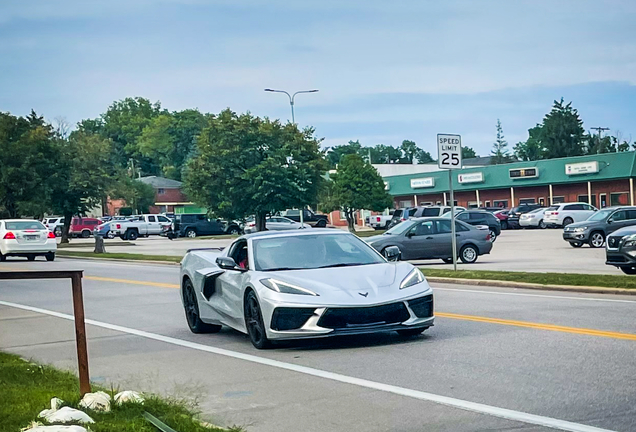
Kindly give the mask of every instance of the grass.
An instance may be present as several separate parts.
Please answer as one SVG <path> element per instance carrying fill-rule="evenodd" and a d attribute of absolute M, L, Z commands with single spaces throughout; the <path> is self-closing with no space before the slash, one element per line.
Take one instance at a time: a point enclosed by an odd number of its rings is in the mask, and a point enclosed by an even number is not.
<path fill-rule="evenodd" d="M 41 410 L 50 408 L 50 399 L 57 396 L 64 401 L 66 405 L 76 408 L 79 401 L 78 379 L 71 373 L 26 361 L 17 356 L 0 352 L 0 386 L 1 390 L 0 401 L 0 430 L 8 432 L 16 432 L 36 419 L 37 415 Z M 145 410 L 179 432 L 195 432 L 228 431 L 224 428 L 203 426 L 194 411 L 194 407 L 183 401 L 163 399 L 153 395 L 145 395 L 145 401 L 143 405 L 129 403 L 121 406 L 111 404 L 111 412 L 105 413 L 82 409 L 96 422 L 89 427 L 92 432 L 158 432 L 155 428 L 142 417 Z M 120 390 L 98 388 L 94 385 L 92 391 L 104 390 L 112 396 Z M 234 427 L 233 431 L 241 431 Z"/>
<path fill-rule="evenodd" d="M 57 245 L 58 249 L 75 248 L 94 248 L 94 243 L 79 243 L 72 242 L 68 243 L 61 243 Z M 135 244 L 125 241 L 120 241 L 115 243 L 105 242 L 107 246 L 135 246 Z"/>
<path fill-rule="evenodd" d="M 375 230 L 367 231 L 369 230 L 365 231 L 356 231 L 355 235 L 356 234 L 359 237 L 363 238 L 364 237 L 369 237 L 382 234 L 386 231 L 384 230 Z"/>
<path fill-rule="evenodd" d="M 476 279 L 506 281 L 520 282 L 536 284 L 549 285 L 588 286 L 598 287 L 636 289 L 636 278 L 628 276 L 614 275 L 605 275 L 565 273 L 543 273 L 500 271 L 472 270 L 459 270 L 456 272 L 452 270 L 440 269 L 434 269 L 423 267 L 420 268 L 426 276 L 468 279 Z"/>
<path fill-rule="evenodd" d="M 75 251 L 58 250 L 57 255 L 61 257 L 87 257 L 103 259 L 123 259 L 136 261 L 141 260 L 145 261 L 149 260 L 154 261 L 162 261 L 179 263 L 183 257 L 176 256 L 160 255 L 132 254 L 133 253 L 109 253 L 97 254 L 93 252 Z"/>

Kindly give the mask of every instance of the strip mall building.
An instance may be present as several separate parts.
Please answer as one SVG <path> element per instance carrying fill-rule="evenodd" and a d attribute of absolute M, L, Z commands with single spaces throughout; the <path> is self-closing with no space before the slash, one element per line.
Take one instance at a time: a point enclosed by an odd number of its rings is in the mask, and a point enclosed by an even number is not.
<path fill-rule="evenodd" d="M 623 152 L 587 156 L 514 163 L 467 168 L 452 171 L 452 178 L 456 205 L 467 207 L 498 207 L 509 208 L 524 203 L 537 203 L 543 205 L 567 202 L 587 202 L 599 208 L 617 205 L 634 205 L 634 183 L 633 179 L 636 175 L 636 152 Z M 395 208 L 449 203 L 449 176 L 447 171 L 430 171 L 428 172 L 389 176 L 384 177 L 388 192 L 393 196 Z"/>

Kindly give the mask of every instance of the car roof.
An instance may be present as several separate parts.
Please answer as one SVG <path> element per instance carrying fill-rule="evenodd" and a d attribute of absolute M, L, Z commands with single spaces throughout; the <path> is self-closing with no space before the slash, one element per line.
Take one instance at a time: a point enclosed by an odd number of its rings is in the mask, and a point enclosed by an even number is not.
<path fill-rule="evenodd" d="M 39 220 L 33 219 L 2 219 L 2 221 L 7 222 L 40 222 Z"/>
<path fill-rule="evenodd" d="M 298 236 L 311 235 L 324 235 L 331 234 L 348 235 L 352 234 L 348 232 L 340 229 L 328 228 L 307 228 L 309 229 L 286 231 L 262 231 L 244 235 L 239 238 L 249 239 L 254 238 L 294 237 Z"/>

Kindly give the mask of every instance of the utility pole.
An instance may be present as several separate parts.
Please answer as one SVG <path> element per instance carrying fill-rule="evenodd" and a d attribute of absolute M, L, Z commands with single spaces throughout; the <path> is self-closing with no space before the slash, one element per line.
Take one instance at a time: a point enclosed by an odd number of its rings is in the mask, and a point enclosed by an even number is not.
<path fill-rule="evenodd" d="M 602 132 L 610 130 L 610 128 L 602 127 L 594 127 L 590 128 L 593 130 L 597 130 L 598 132 L 598 141 L 597 154 L 600 153 L 601 137 Z"/>

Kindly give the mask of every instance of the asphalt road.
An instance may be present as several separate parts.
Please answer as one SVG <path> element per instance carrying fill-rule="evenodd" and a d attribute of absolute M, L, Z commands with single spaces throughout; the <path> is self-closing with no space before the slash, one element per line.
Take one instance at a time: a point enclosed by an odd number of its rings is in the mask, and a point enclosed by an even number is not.
<path fill-rule="evenodd" d="M 586 431 L 586 425 L 615 431 L 636 431 L 636 297 L 574 294 L 441 285 L 435 286 L 437 325 L 418 338 L 406 339 L 390 334 L 288 343 L 268 352 L 255 350 L 244 335 L 228 329 L 214 335 L 193 335 L 187 328 L 178 293 L 178 267 L 59 259 L 55 263 L 17 261 L 2 263 L 1 269 L 85 269 L 84 296 L 87 317 L 91 376 L 99 384 L 115 383 L 122 389 L 134 389 L 197 399 L 204 416 L 222 425 L 242 424 L 249 431 L 528 431 L 551 430 L 563 420 L 575 423 L 560 430 Z M 61 281 L 0 281 L 0 349 L 70 369 L 77 368 L 72 321 L 50 313 L 72 314 L 69 282 Z M 520 421 L 524 414 L 543 416 L 528 423 Z"/>
<path fill-rule="evenodd" d="M 481 256 L 475 264 L 464 265 L 460 263 L 458 267 L 473 270 L 489 270 L 547 272 L 584 273 L 623 275 L 618 268 L 605 265 L 605 248 L 593 249 L 587 246 L 577 249 L 573 248 L 562 239 L 562 229 L 543 230 L 532 229 L 504 231 L 496 241 L 491 254 Z M 107 252 L 139 253 L 153 255 L 166 255 L 183 256 L 189 248 L 214 247 L 224 247 L 231 243 L 232 239 L 180 239 L 171 241 L 163 237 L 152 237 L 137 240 L 129 245 L 118 239 L 106 240 Z M 93 243 L 92 239 L 74 239 L 70 250 L 91 250 L 89 246 Z M 451 268 L 439 260 L 413 261 L 418 264 L 435 268 Z"/>

